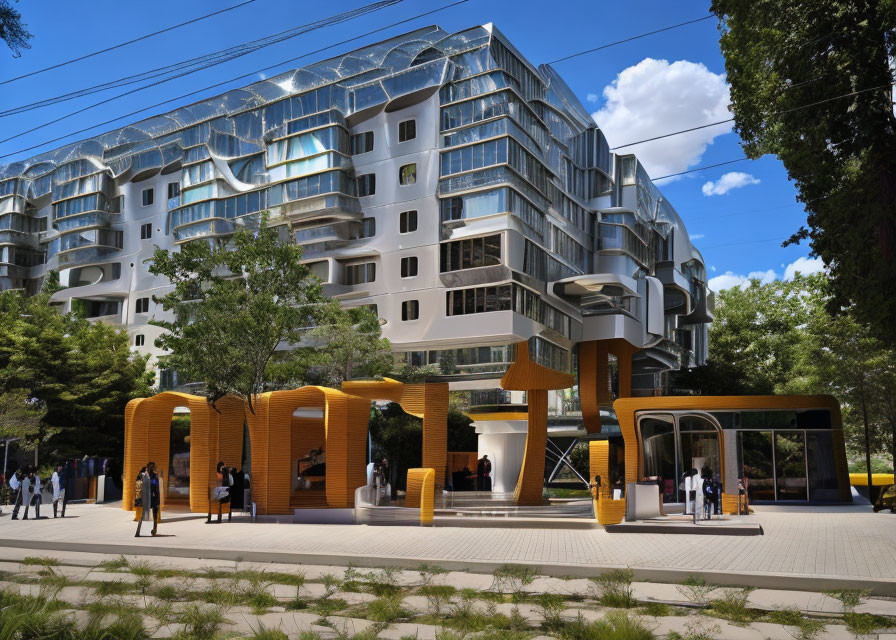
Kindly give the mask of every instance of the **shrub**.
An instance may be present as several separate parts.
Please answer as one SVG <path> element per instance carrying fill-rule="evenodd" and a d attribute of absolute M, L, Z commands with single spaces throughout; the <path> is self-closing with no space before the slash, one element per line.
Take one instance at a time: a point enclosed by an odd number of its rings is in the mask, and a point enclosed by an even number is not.
<path fill-rule="evenodd" d="M 448 573 L 448 570 L 436 565 L 432 565 L 424 563 L 418 566 L 417 569 L 420 575 L 421 581 L 420 580 L 421 585 L 428 585 L 432 583 L 432 581 L 436 575 L 440 575 Z"/>
<path fill-rule="evenodd" d="M 121 581 L 104 581 L 96 584 L 95 588 L 97 595 L 103 597 L 115 595 L 122 595 L 126 593 L 130 590 L 130 585 Z"/>
<path fill-rule="evenodd" d="M 711 605 L 712 613 L 731 622 L 739 625 L 743 625 L 749 623 L 757 617 L 756 612 L 747 607 L 750 589 L 724 589 L 722 593 L 722 597 L 712 600 Z"/>
<path fill-rule="evenodd" d="M 598 602 L 604 606 L 620 608 L 630 608 L 636 606 L 637 602 L 633 596 L 632 583 L 634 575 L 632 569 L 616 569 L 591 578 L 591 581 L 596 585 Z"/>
<path fill-rule="evenodd" d="M 593 622 L 586 622 L 581 615 L 573 622 L 569 624 L 563 629 L 559 631 L 559 637 L 565 640 L 653 640 L 654 634 L 637 619 L 629 616 L 626 612 L 614 612 L 608 613 L 604 619 Z"/>
<path fill-rule="evenodd" d="M 877 629 L 892 627 L 895 623 L 892 619 L 886 617 L 865 613 L 846 612 L 843 617 L 847 627 L 855 636 L 871 635 Z"/>
<path fill-rule="evenodd" d="M 684 583 L 676 586 L 677 590 L 691 602 L 701 607 L 705 607 L 710 600 L 710 596 L 718 587 L 711 585 L 707 585 L 703 577 L 692 573 Z"/>
<path fill-rule="evenodd" d="M 541 594 L 536 597 L 534 602 L 543 621 L 542 626 L 546 631 L 557 630 L 564 626 L 564 622 L 562 618 L 562 613 L 566 606 L 566 601 L 563 596 L 556 594 Z"/>
<path fill-rule="evenodd" d="M 861 599 L 870 595 L 871 589 L 858 590 L 860 589 L 840 589 L 838 590 L 823 591 L 824 594 L 840 601 L 844 612 L 851 612 L 861 603 Z"/>
<path fill-rule="evenodd" d="M 824 629 L 825 625 L 823 621 L 804 617 L 803 613 L 797 608 L 793 607 L 769 612 L 769 621 L 789 627 L 795 628 L 795 632 L 788 629 L 788 632 L 797 640 L 812 640 Z"/>
<path fill-rule="evenodd" d="M 102 624 L 105 616 L 99 615 L 91 618 L 81 633 L 77 636 L 77 640 L 145 640 L 150 636 L 144 627 L 140 616 L 134 613 L 129 613 L 118 617 L 115 621 L 108 625 Z"/>
<path fill-rule="evenodd" d="M 278 604 L 278 600 L 271 594 L 265 591 L 259 590 L 248 596 L 247 603 L 251 608 L 255 615 L 262 615 L 270 608 Z"/>
<path fill-rule="evenodd" d="M 400 594 L 392 594 L 381 597 L 367 605 L 367 617 L 371 620 L 378 622 L 392 622 L 410 615 L 402 607 L 402 598 Z"/>
<path fill-rule="evenodd" d="M 189 604 L 183 611 L 178 622 L 184 625 L 183 636 L 192 640 L 213 640 L 225 621 L 222 611 L 217 607 L 205 607 L 195 604 Z"/>
<path fill-rule="evenodd" d="M 492 590 L 502 593 L 510 593 L 518 598 L 522 595 L 524 587 L 532 583 L 535 577 L 536 573 L 534 568 L 519 565 L 507 564 L 503 564 L 493 571 L 493 577 Z"/>
<path fill-rule="evenodd" d="M 179 599 L 179 591 L 172 585 L 159 585 L 154 591 L 154 596 L 161 600 L 170 601 Z"/>
<path fill-rule="evenodd" d="M 639 608 L 639 613 L 653 617 L 664 617 L 674 615 L 672 608 L 668 604 L 657 602 L 645 602 Z"/>
<path fill-rule="evenodd" d="M 418 588 L 418 593 L 426 598 L 430 608 L 430 612 L 435 616 L 441 615 L 441 610 L 443 606 L 449 602 L 451 598 L 456 592 L 455 587 L 447 585 L 425 585 Z"/>
<path fill-rule="evenodd" d="M 397 567 L 386 567 L 374 572 L 367 574 L 366 578 L 370 585 L 370 591 L 375 595 L 379 597 L 400 594 L 401 590 L 397 583 L 397 574 L 400 569 Z"/>
<path fill-rule="evenodd" d="M 316 612 L 324 619 L 344 609 L 348 606 L 345 600 L 332 597 L 325 597 L 316 601 L 315 606 Z"/>

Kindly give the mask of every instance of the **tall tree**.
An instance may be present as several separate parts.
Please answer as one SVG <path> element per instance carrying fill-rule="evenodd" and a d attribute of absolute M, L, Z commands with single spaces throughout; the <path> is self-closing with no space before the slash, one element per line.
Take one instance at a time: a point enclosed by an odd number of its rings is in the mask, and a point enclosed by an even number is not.
<path fill-rule="evenodd" d="M 50 302 L 52 287 L 28 298 L 17 291 L 0 292 L 0 349 L 0 393 L 9 401 L 4 411 L 10 419 L 18 422 L 20 430 L 28 431 L 27 439 L 33 444 L 42 443 L 41 450 L 53 455 L 68 456 L 89 454 L 114 456 L 120 454 L 123 443 L 124 407 L 131 398 L 148 395 L 152 382 L 152 374 L 146 371 L 146 358 L 130 352 L 127 333 L 112 326 L 92 323 L 73 314 L 61 314 Z M 19 414 L 19 418 L 9 417 L 21 408 L 15 400 L 26 398 L 31 410 Z M 41 417 L 36 425 L 32 419 L 39 409 Z"/>
<path fill-rule="evenodd" d="M 782 160 L 808 212 L 808 229 L 802 227 L 787 243 L 809 238 L 813 252 L 823 259 L 831 274 L 831 310 L 852 307 L 859 321 L 870 326 L 879 339 L 896 345 L 896 299 L 891 294 L 896 286 L 896 122 L 892 108 L 893 59 L 896 54 L 896 4 L 891 0 L 712 0 L 712 10 L 721 20 L 721 47 L 725 58 L 736 128 L 748 157 L 755 158 L 771 152 Z"/>
<path fill-rule="evenodd" d="M 165 311 L 173 312 L 174 319 L 151 322 L 167 330 L 155 343 L 170 352 L 164 361 L 188 379 L 205 382 L 207 399 L 213 403 L 228 394 L 243 398 L 252 412 L 254 396 L 265 390 L 279 345 L 298 345 L 315 319 L 323 299 L 319 282 L 301 261 L 301 248 L 291 240 L 281 241 L 277 230 L 268 226 L 265 213 L 257 232 L 241 227 L 228 244 L 214 248 L 204 242 L 186 243 L 178 251 L 156 250 L 149 272 L 165 277 L 175 288 L 158 299 Z M 279 359 L 281 366 L 284 358 L 298 359 L 304 357 L 303 349 L 281 351 Z"/>
<path fill-rule="evenodd" d="M 14 9 L 9 0 L 0 0 L 0 40 L 4 41 L 12 51 L 14 57 L 21 57 L 21 49 L 30 49 L 30 45 L 29 40 L 33 37 L 31 33 L 27 31 L 27 26 L 22 22 L 20 13 Z"/>

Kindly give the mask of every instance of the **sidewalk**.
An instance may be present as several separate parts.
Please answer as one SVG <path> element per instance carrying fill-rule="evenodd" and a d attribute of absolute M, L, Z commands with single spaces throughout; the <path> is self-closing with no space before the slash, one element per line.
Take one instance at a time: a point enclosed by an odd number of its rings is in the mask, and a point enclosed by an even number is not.
<path fill-rule="evenodd" d="M 304 525 L 273 523 L 252 523 L 239 518 L 230 523 L 207 525 L 202 514 L 173 514 L 164 515 L 159 537 L 135 537 L 132 515 L 113 505 L 70 505 L 66 520 L 13 521 L 7 516 L 0 517 L 0 546 L 30 549 L 207 558 L 286 563 L 413 567 L 425 561 L 448 568 L 488 573 L 503 562 L 536 566 L 541 574 L 555 576 L 589 576 L 606 567 L 631 567 L 639 580 L 680 581 L 695 573 L 703 574 L 709 583 L 817 591 L 834 588 L 873 588 L 876 595 L 896 596 L 896 515 L 872 513 L 867 507 L 759 507 L 753 519 L 764 528 L 765 535 L 748 537 L 622 533 L 610 534 L 601 529 L 371 527 L 348 525 Z"/>

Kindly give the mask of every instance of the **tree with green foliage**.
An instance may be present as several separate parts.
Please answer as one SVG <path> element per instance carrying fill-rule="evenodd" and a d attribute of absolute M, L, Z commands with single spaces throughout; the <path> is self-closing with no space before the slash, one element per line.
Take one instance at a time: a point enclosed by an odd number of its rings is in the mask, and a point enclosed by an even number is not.
<path fill-rule="evenodd" d="M 13 57 L 21 57 L 21 49 L 30 49 L 31 46 L 29 40 L 33 37 L 31 33 L 27 31 L 27 25 L 23 23 L 21 14 L 13 8 L 10 0 L 0 0 L 0 40 L 4 41 L 13 53 Z"/>
<path fill-rule="evenodd" d="M 5 328 L 0 334 L 0 393 L 5 398 L 4 407 L 3 432 L 15 436 L 25 434 L 30 443 L 54 455 L 68 456 L 89 454 L 119 456 L 123 446 L 124 407 L 130 399 L 150 394 L 153 377 L 146 369 L 147 357 L 131 353 L 126 331 L 100 323 L 93 323 L 72 313 L 63 314 L 50 302 L 55 280 L 49 277 L 45 288 L 38 295 L 27 297 L 17 291 L 0 292 L 0 325 Z M 21 411 L 20 401 L 26 399 L 30 410 Z M 36 424 L 34 419 L 39 411 L 40 417 Z"/>
<path fill-rule="evenodd" d="M 307 376 L 309 382 L 339 389 L 342 382 L 354 378 L 370 378 L 379 376 L 393 367 L 393 356 L 389 341 L 381 337 L 381 327 L 377 314 L 368 306 L 343 309 L 337 300 L 330 300 L 320 311 L 317 325 L 309 333 L 308 340 L 316 347 L 308 358 L 310 364 Z"/>
<path fill-rule="evenodd" d="M 702 367 L 673 373 L 670 386 L 674 393 L 696 393 L 705 395 L 830 394 L 837 398 L 841 405 L 848 451 L 854 456 L 867 453 L 892 455 L 896 464 L 896 352 L 875 337 L 868 327 L 859 322 L 851 308 L 832 316 L 829 312 L 831 295 L 829 282 L 823 274 L 804 276 L 798 274 L 791 282 L 774 281 L 764 284 L 755 279 L 745 286 L 721 291 L 718 297 L 715 319 L 709 330 L 709 360 Z M 865 442 L 866 422 L 870 446 L 866 452 Z"/>
<path fill-rule="evenodd" d="M 41 423 L 46 411 L 43 403 L 30 396 L 26 389 L 12 389 L 0 394 L 0 438 L 22 438 L 26 444 L 32 446 L 38 442 L 41 432 Z"/>
<path fill-rule="evenodd" d="M 821 274 L 806 276 L 797 274 L 792 281 L 775 281 L 765 284 L 754 278 L 748 285 L 721 291 L 718 296 L 715 319 L 709 327 L 709 357 L 705 366 L 673 374 L 670 386 L 677 392 L 695 391 L 705 395 L 757 395 L 783 392 L 790 380 L 799 359 L 805 336 L 804 329 L 813 313 L 824 301 L 825 277 Z"/>
<path fill-rule="evenodd" d="M 345 378 L 356 375 L 377 376 L 388 370 L 392 357 L 386 357 L 388 342 L 380 338 L 380 326 L 370 309 L 342 309 L 337 301 L 324 298 L 320 282 L 301 261 L 302 250 L 289 235 L 268 224 L 268 215 L 264 212 L 255 231 L 242 226 L 227 243 L 214 247 L 203 241 L 184 244 L 179 251 L 156 250 L 149 272 L 166 277 L 174 289 L 157 299 L 165 310 L 173 313 L 174 319 L 151 321 L 166 330 L 155 343 L 169 352 L 162 361 L 189 380 L 204 382 L 208 400 L 213 404 L 227 394 L 242 398 L 254 414 L 253 396 L 265 391 L 298 386 L 311 382 L 338 386 Z"/>
<path fill-rule="evenodd" d="M 852 309 L 858 321 L 870 327 L 874 336 L 893 346 L 896 342 L 896 298 L 891 294 L 896 288 L 896 128 L 892 102 L 896 48 L 896 2 L 868 0 L 712 0 L 712 11 L 719 17 L 722 31 L 720 43 L 725 59 L 735 125 L 748 158 L 774 153 L 782 160 L 808 212 L 808 229 L 802 227 L 786 244 L 810 238 L 813 253 L 823 258 L 831 279 L 830 310 Z"/>

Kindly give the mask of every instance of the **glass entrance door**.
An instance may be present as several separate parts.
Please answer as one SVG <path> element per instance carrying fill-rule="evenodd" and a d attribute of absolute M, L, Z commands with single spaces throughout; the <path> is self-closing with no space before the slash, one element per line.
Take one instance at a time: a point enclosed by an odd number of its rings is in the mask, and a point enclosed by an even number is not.
<path fill-rule="evenodd" d="M 771 431 L 740 431 L 738 444 L 741 467 L 741 477 L 746 478 L 748 500 L 752 502 L 757 501 L 775 501 L 775 478 L 774 457 L 772 444 L 773 440 L 773 435 Z"/>
<path fill-rule="evenodd" d="M 738 433 L 738 448 L 739 468 L 741 476 L 747 479 L 747 487 L 748 497 L 751 502 L 798 501 L 808 501 L 808 473 L 806 449 L 806 432 L 785 430 L 752 431 L 744 430 Z"/>
<path fill-rule="evenodd" d="M 644 462 L 644 476 L 658 478 L 663 496 L 663 503 L 678 502 L 677 484 L 675 433 L 674 418 L 670 415 L 651 415 L 640 420 L 640 429 L 643 446 Z"/>

